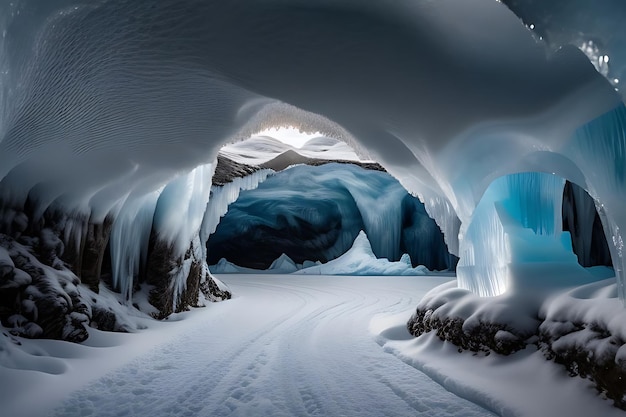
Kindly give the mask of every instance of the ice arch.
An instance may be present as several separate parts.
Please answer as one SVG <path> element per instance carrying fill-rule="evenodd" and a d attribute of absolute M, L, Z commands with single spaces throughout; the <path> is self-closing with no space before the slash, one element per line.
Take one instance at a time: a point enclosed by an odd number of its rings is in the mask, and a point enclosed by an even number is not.
<path fill-rule="evenodd" d="M 202 207 L 209 201 L 205 183 L 220 146 L 260 128 L 295 122 L 321 132 L 337 126 L 422 200 L 445 234 L 451 252 L 458 253 L 459 221 L 468 225 L 481 196 L 493 178 L 523 169 L 522 156 L 544 151 L 566 156 L 584 176 L 584 186 L 597 201 L 613 248 L 616 271 L 623 290 L 624 171 L 624 107 L 619 96 L 578 50 L 565 48 L 549 56 L 517 18 L 503 4 L 489 0 L 460 0 L 379 2 L 282 0 L 129 2 L 114 0 L 78 4 L 68 0 L 26 1 L 1 5 L 0 88 L 0 191 L 5 213 L 29 200 L 42 210 L 53 205 L 101 223 L 108 215 L 116 218 L 115 235 L 120 245 L 128 245 L 128 236 L 146 236 L 132 229 L 148 223 L 133 220 L 153 212 L 153 227 L 180 260 L 175 275 L 182 287 L 197 254 Z M 135 271 L 143 250 L 135 250 L 136 255 L 125 260 L 124 275 Z M 541 163 L 544 172 L 558 171 L 559 164 L 551 158 Z M 3 229 L 12 228 L 15 218 L 6 213 Z"/>

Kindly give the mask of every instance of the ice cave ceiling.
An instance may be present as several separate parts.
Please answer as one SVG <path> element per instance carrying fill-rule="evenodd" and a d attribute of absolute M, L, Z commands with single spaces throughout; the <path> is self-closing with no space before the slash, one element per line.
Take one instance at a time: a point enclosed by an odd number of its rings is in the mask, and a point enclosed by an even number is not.
<path fill-rule="evenodd" d="M 49 226 L 65 247 L 79 248 L 99 230 L 109 230 L 113 287 L 130 298 L 138 280 L 154 267 L 150 260 L 159 250 L 178 262 L 173 276 L 175 294 L 160 301 L 175 310 L 198 260 L 207 259 L 205 244 L 217 214 L 208 195 L 219 147 L 271 126 L 292 125 L 309 132 L 319 131 L 352 144 L 360 155 L 378 162 L 425 205 L 426 212 L 438 223 L 450 252 L 461 256 L 459 283 L 484 295 L 498 294 L 513 272 L 494 261 L 536 256 L 523 248 L 537 239 L 549 239 L 556 252 L 562 250 L 561 227 L 542 228 L 544 224 L 560 225 L 563 189 L 566 179 L 588 190 L 599 210 L 620 284 L 624 282 L 623 232 L 626 228 L 625 197 L 626 112 L 618 84 L 624 73 L 624 31 L 614 26 L 626 16 L 623 2 L 552 2 L 552 9 L 533 1 L 460 0 L 371 2 L 353 0 L 121 1 L 22 0 L 0 2 L 0 232 L 8 234 L 37 233 Z M 45 225 L 51 211 L 63 212 L 63 224 Z M 76 254 L 74 268 L 80 275 L 84 255 Z M 262 178 L 257 178 L 241 187 L 254 188 Z M 581 17 L 589 12 L 598 17 L 588 21 Z M 91 263 L 102 265 L 102 256 Z"/>

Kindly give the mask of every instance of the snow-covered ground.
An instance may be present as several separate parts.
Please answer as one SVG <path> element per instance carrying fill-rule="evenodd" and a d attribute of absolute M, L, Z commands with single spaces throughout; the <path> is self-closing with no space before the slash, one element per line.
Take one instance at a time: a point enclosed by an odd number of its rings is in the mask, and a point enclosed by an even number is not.
<path fill-rule="evenodd" d="M 87 342 L 97 348 L 54 341 L 25 341 L 32 346 L 39 346 L 50 358 L 31 358 L 56 364 L 57 375 L 0 368 L 2 415 L 15 417 L 60 416 L 239 416 L 243 415 L 292 416 L 308 415 L 347 416 L 485 416 L 491 413 L 450 393 L 419 371 L 383 351 L 367 328 L 372 316 L 404 313 L 406 319 L 426 290 L 451 278 L 431 277 L 305 277 L 280 275 L 229 275 L 220 277 L 233 289 L 236 298 L 170 318 L 176 323 L 155 322 L 139 334 L 94 333 Z"/>
<path fill-rule="evenodd" d="M 565 370 L 536 353 L 521 351 L 509 357 L 493 354 L 486 357 L 457 352 L 456 348 L 427 334 L 415 340 L 406 332 L 406 322 L 419 300 L 434 286 L 450 281 L 451 277 L 376 277 L 267 275 L 221 275 L 234 292 L 235 299 L 173 316 L 166 322 L 146 321 L 147 329 L 135 334 L 105 333 L 93 330 L 85 345 L 43 340 L 21 340 L 27 353 L 17 365 L 29 364 L 32 370 L 0 368 L 2 415 L 15 417 L 62 416 L 309 416 L 487 416 L 493 414 L 479 404 L 505 416 L 562 416 L 624 415 L 607 402 L 598 398 L 585 380 L 568 377 Z"/>

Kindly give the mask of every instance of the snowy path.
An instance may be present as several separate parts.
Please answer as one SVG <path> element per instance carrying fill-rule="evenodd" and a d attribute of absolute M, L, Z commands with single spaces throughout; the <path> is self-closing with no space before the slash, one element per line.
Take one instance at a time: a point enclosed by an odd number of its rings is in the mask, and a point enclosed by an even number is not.
<path fill-rule="evenodd" d="M 202 317 L 175 338 L 153 349 L 69 396 L 51 415 L 58 416 L 307 416 L 483 416 L 492 414 L 477 406 L 451 394 L 417 370 L 382 350 L 368 330 L 369 321 L 377 314 L 411 310 L 425 291 L 443 282 L 445 278 L 421 277 L 312 277 L 239 275 L 221 277 L 237 295 L 235 299 L 196 311 Z"/>

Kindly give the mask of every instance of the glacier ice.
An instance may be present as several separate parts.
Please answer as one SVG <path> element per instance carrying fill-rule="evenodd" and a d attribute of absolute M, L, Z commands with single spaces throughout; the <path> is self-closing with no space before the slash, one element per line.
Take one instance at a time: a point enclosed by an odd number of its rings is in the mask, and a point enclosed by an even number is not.
<path fill-rule="evenodd" d="M 467 272 L 501 252 L 499 223 L 524 220 L 519 211 L 528 197 L 487 210 L 482 208 L 483 195 L 498 178 L 525 173 L 554 174 L 581 186 L 593 197 L 609 241 L 621 297 L 625 299 L 623 246 L 624 214 L 624 105 L 614 86 L 590 64 L 589 59 L 576 46 L 550 50 L 504 4 L 490 0 L 461 0 L 376 2 L 247 0 L 242 2 L 194 2 L 188 5 L 172 0 L 149 3 L 108 0 L 87 4 L 64 0 L 0 3 L 0 207 L 2 233 L 18 230 L 20 219 L 11 215 L 28 206 L 30 224 L 44 221 L 49 208 L 98 223 L 117 215 L 112 255 L 118 289 L 128 294 L 132 274 L 141 269 L 148 219 L 154 206 L 153 225 L 155 232 L 171 245 L 181 264 L 173 287 L 184 288 L 186 251 L 203 251 L 200 233 L 210 192 L 210 176 L 219 148 L 269 127 L 289 125 L 348 141 L 360 155 L 377 161 L 414 195 L 419 197 L 444 234 L 450 252 L 464 256 Z M 471 272 L 459 281 L 487 294 L 500 292 L 508 279 L 495 272 L 482 281 Z M 516 231 L 526 238 L 529 229 L 537 237 L 554 220 L 548 208 Z M 364 218 L 375 251 L 387 251 L 391 244 L 372 236 L 390 226 L 376 218 Z M 489 226 L 485 245 L 472 238 L 472 224 L 485 220 Z M 353 193 L 356 206 L 374 204 L 369 195 Z M 64 230 L 73 241 L 84 232 L 79 221 L 73 231 Z M 603 9 L 602 19 L 611 19 L 610 10 Z M 506 252 L 513 257 L 522 244 Z M 390 243 L 400 237 L 390 234 Z"/>
<path fill-rule="evenodd" d="M 366 231 L 376 256 L 397 262 L 403 253 L 409 253 L 415 264 L 422 264 L 432 269 L 454 268 L 440 230 L 436 224 L 426 213 L 423 204 L 409 194 L 390 174 L 349 164 L 328 163 L 320 166 L 296 166 L 275 174 L 253 190 L 242 192 L 237 201 L 230 206 L 227 213 L 208 240 L 208 262 L 213 265 L 223 258 L 241 266 L 265 270 L 283 251 L 298 264 L 310 259 L 326 262 L 339 256 L 349 249 L 361 229 Z M 217 204 L 222 192 L 228 192 L 227 186 L 214 191 L 211 205 Z"/>
<path fill-rule="evenodd" d="M 536 173 L 522 173 L 509 175 L 496 180 L 489 186 L 475 210 L 471 222 L 462 232 L 460 261 L 457 267 L 458 285 L 482 296 L 491 296 L 503 294 L 512 284 L 515 278 L 510 269 L 514 264 L 544 262 L 577 262 L 570 247 L 563 244 L 569 240 L 569 234 L 561 231 L 561 205 L 565 179 L 552 174 Z"/>

